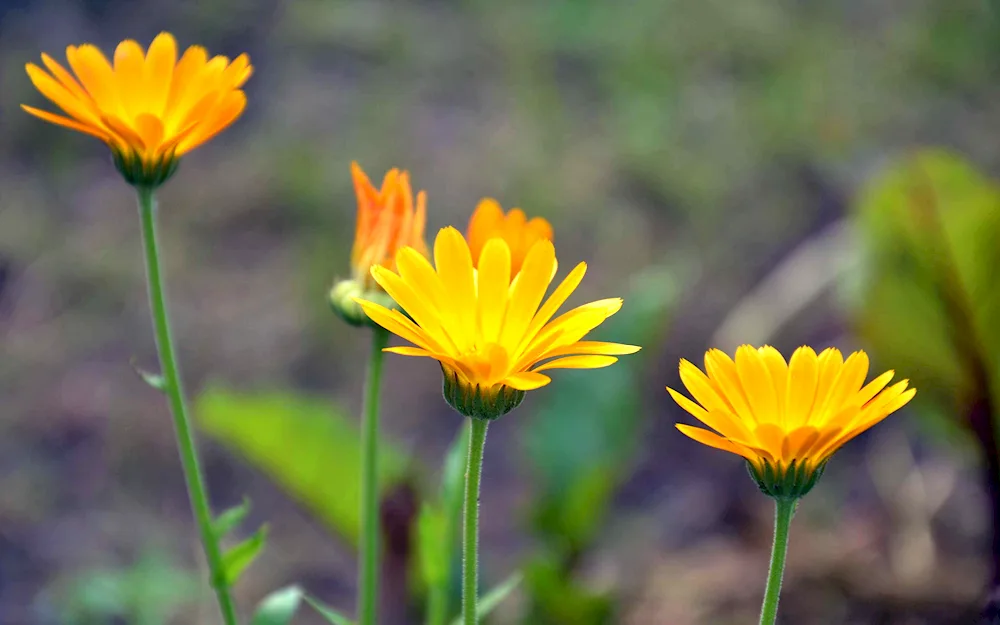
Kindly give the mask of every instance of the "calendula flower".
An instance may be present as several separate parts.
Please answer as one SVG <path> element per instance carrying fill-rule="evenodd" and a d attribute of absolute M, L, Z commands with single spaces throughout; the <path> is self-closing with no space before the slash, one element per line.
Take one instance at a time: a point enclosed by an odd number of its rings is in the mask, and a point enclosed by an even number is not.
<path fill-rule="evenodd" d="M 358 164 L 352 161 L 351 170 L 358 205 L 355 237 L 351 257 L 352 279 L 339 282 L 330 293 L 331 301 L 335 309 L 345 320 L 355 325 L 365 324 L 369 320 L 355 302 L 355 296 L 378 300 L 390 308 L 394 304 L 372 277 L 371 270 L 375 265 L 394 269 L 396 252 L 407 245 L 426 257 L 427 248 L 424 238 L 426 218 L 426 192 L 421 190 L 417 195 L 415 204 L 407 170 L 392 169 L 385 175 L 380 188 L 376 188 Z"/>
<path fill-rule="evenodd" d="M 479 203 L 470 220 L 468 231 L 468 241 L 474 263 L 478 262 L 486 242 L 491 238 L 498 237 L 505 240 L 510 250 L 511 260 L 511 276 L 516 275 L 520 271 L 526 256 L 538 240 L 553 240 L 553 229 L 547 220 L 537 217 L 528 220 L 525 213 L 519 208 L 515 208 L 505 215 L 498 202 L 490 198 L 484 198 Z"/>
<path fill-rule="evenodd" d="M 27 74 L 38 90 L 65 112 L 65 117 L 22 104 L 24 110 L 42 119 L 99 138 L 111 148 L 115 164 L 131 185 L 155 187 L 165 181 L 175 170 L 179 157 L 208 141 L 239 117 L 246 105 L 246 96 L 240 88 L 249 78 L 253 69 L 245 53 L 231 61 L 225 56 L 210 57 L 202 46 L 190 46 L 179 59 L 176 41 L 170 33 L 160 33 L 146 51 L 134 40 L 126 40 L 117 45 L 112 65 L 97 47 L 89 44 L 67 47 L 66 54 L 72 73 L 45 53 L 41 58 L 48 71 L 32 63 L 26 65 Z"/>
<path fill-rule="evenodd" d="M 891 370 L 864 384 L 869 368 L 869 358 L 863 351 L 853 352 L 845 362 L 839 350 L 830 348 L 817 355 L 811 347 L 799 347 L 787 363 L 775 348 L 767 346 L 756 349 L 746 344 L 737 349 L 735 361 L 717 348 L 705 354 L 705 374 L 689 361 L 680 360 L 680 378 L 695 401 L 671 389 L 666 389 L 680 406 L 714 431 L 678 424 L 680 431 L 698 442 L 739 455 L 746 459 L 759 486 L 770 496 L 799 498 L 814 485 L 827 461 L 840 447 L 906 404 L 916 393 L 905 380 L 887 387 L 894 374 Z"/>
<path fill-rule="evenodd" d="M 553 319 L 554 315 L 579 284 L 586 272 L 586 263 L 579 263 L 543 303 L 543 299 L 554 276 L 556 257 L 551 241 L 539 240 L 529 249 L 518 276 L 512 281 L 512 251 L 505 238 L 492 238 L 485 243 L 475 265 L 469 244 L 457 230 L 451 227 L 440 230 L 434 244 L 434 266 L 419 251 L 406 246 L 396 254 L 396 270 L 377 265 L 372 268 L 372 276 L 410 317 L 370 301 L 358 300 L 365 313 L 376 323 L 415 345 L 386 348 L 392 353 L 437 359 L 444 372 L 445 397 L 462 415 L 493 419 L 511 410 L 523 399 L 524 392 L 549 384 L 550 378 L 541 372 L 559 368 L 584 369 L 604 367 L 615 363 L 618 355 L 635 353 L 639 346 L 582 340 L 588 333 L 621 308 L 621 298 L 604 299 L 580 306 Z"/>

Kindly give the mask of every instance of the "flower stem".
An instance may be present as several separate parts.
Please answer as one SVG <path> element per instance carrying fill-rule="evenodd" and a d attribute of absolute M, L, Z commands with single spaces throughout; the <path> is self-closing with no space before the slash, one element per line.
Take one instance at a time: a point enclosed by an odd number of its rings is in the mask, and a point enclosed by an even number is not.
<path fill-rule="evenodd" d="M 210 571 L 212 585 L 215 591 L 225 625 L 237 625 L 237 620 L 235 608 L 224 573 L 220 547 L 212 528 L 212 516 L 189 419 L 187 413 L 183 391 L 175 356 L 161 273 L 155 221 L 156 203 L 153 188 L 139 187 L 138 200 L 141 222 L 150 305 L 164 385 L 163 390 L 168 397 L 173 418 L 179 453 L 190 501 Z"/>
<path fill-rule="evenodd" d="M 483 457 L 485 442 L 489 420 L 470 417 L 471 430 L 465 487 L 463 542 L 463 568 L 462 603 L 463 625 L 477 625 L 478 576 L 478 531 L 479 499 Z"/>
<path fill-rule="evenodd" d="M 379 396 L 383 357 L 383 349 L 388 343 L 389 333 L 381 327 L 373 327 L 371 353 L 369 358 L 363 412 L 361 462 L 361 523 L 360 560 L 358 586 L 358 625 L 375 625 L 378 593 L 379 561 L 379 537 L 380 529 L 378 487 Z"/>
<path fill-rule="evenodd" d="M 775 499 L 776 509 L 774 539 L 770 566 L 764 600 L 762 607 L 760 619 L 760 625 L 774 625 L 776 617 L 788 545 L 788 535 L 791 522 L 798 499 Z"/>

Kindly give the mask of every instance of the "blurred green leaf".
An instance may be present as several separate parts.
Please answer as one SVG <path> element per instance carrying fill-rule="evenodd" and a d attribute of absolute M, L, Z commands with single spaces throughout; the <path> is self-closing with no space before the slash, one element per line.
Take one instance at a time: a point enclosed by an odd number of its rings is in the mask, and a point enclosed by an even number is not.
<path fill-rule="evenodd" d="M 511 575 L 505 580 L 479 598 L 476 608 L 477 619 L 483 619 L 487 616 L 509 595 L 519 586 L 523 579 L 523 575 L 519 572 Z M 462 625 L 462 618 L 456 618 L 451 625 Z"/>
<path fill-rule="evenodd" d="M 356 545 L 360 526 L 359 509 L 360 435 L 354 419 L 347 417 L 331 402 L 288 392 L 254 392 L 240 393 L 220 388 L 209 388 L 197 398 L 196 415 L 199 424 L 206 433 L 243 456 L 246 460 L 267 474 L 304 505 L 331 529 Z M 379 473 L 382 489 L 401 481 L 408 463 L 404 455 L 396 448 L 383 440 L 380 445 Z"/>
<path fill-rule="evenodd" d="M 450 570 L 450 561 L 447 548 L 445 515 L 441 509 L 427 502 L 423 502 L 417 521 L 417 530 L 421 573 L 424 581 L 429 587 L 439 587 L 448 584 L 448 574 Z"/>
<path fill-rule="evenodd" d="M 292 586 L 275 591 L 264 598 L 258 607 L 251 621 L 251 625 L 289 625 L 297 610 L 303 597 L 302 590 L 296 586 Z"/>
<path fill-rule="evenodd" d="M 54 591 L 62 622 L 80 625 L 103 625 L 115 619 L 125 619 L 134 625 L 163 625 L 186 605 L 196 601 L 203 588 L 200 577 L 188 571 L 177 568 L 161 555 L 156 553 L 147 553 L 132 567 L 119 570 L 92 569 L 83 571 L 69 580 L 67 586 Z"/>
<path fill-rule="evenodd" d="M 550 558 L 541 557 L 535 560 L 526 569 L 526 585 L 532 597 L 531 611 L 524 621 L 536 625 L 562 624 L 585 625 L 608 625 L 613 622 L 613 605 L 609 597 L 602 594 L 596 594 L 588 589 L 582 587 L 573 579 L 565 574 L 562 563 Z"/>
<path fill-rule="evenodd" d="M 242 573 L 253 561 L 265 546 L 269 527 L 265 524 L 246 540 L 227 550 L 223 555 L 223 565 L 225 580 L 228 585 L 233 585 Z"/>
<path fill-rule="evenodd" d="M 354 625 L 354 622 L 339 612 L 310 596 L 306 595 L 304 600 L 311 606 L 328 622 L 334 625 Z"/>
<path fill-rule="evenodd" d="M 967 401 L 982 394 L 984 389 L 976 388 L 979 369 L 986 369 L 986 385 L 998 383 L 996 356 L 1000 350 L 1000 275 L 994 270 L 1000 263 L 1000 188 L 962 159 L 942 150 L 923 150 L 894 162 L 868 184 L 859 197 L 856 206 L 866 246 L 865 269 L 858 326 L 874 353 L 920 389 L 918 406 L 936 406 L 922 413 L 953 414 Z"/>
<path fill-rule="evenodd" d="M 219 515 L 212 524 L 212 530 L 217 539 L 222 539 L 240 524 L 245 518 L 250 511 L 251 503 L 249 497 L 245 497 L 240 505 L 229 508 Z"/>
<path fill-rule="evenodd" d="M 639 397 L 643 372 L 643 352 L 623 357 L 613 366 L 598 372 L 560 372 L 560 381 L 542 396 L 542 402 L 526 432 L 526 446 L 538 489 L 534 518 L 537 529 L 554 544 L 571 551 L 586 544 L 603 519 L 610 496 L 626 472 L 638 439 L 638 426 L 641 416 Z M 649 346 L 655 344 L 657 335 L 664 330 L 679 289 L 679 281 L 673 269 L 661 268 L 637 276 L 625 297 L 624 307 L 602 327 L 602 334 L 607 340 Z"/>

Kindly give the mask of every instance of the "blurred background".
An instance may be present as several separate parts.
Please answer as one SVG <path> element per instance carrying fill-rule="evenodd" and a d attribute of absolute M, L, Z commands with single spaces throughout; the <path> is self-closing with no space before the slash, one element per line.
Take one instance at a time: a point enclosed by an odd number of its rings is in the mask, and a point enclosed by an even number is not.
<path fill-rule="evenodd" d="M 706 348 L 771 343 L 788 355 L 799 344 L 869 350 L 878 371 L 893 368 L 921 391 L 908 407 L 842 449 L 795 517 L 780 620 L 798 625 L 986 623 L 983 610 L 998 578 L 1000 473 L 995 422 L 1000 350 L 1000 145 L 1000 14 L 985 0 L 656 0 L 610 1 L 278 0 L 1 0 L 0 28 L 0 624 L 215 623 L 165 401 L 128 364 L 156 369 L 133 198 L 99 142 L 26 116 L 19 103 L 51 108 L 29 83 L 22 66 L 45 50 L 62 61 L 66 45 L 93 41 L 108 53 L 125 37 L 147 44 L 161 29 L 230 57 L 248 51 L 255 66 L 245 116 L 212 143 L 189 155 L 161 194 L 161 233 L 176 333 L 216 510 L 252 499 L 252 510 L 233 542 L 268 523 L 269 543 L 236 587 L 244 613 L 271 590 L 293 583 L 348 614 L 353 614 L 358 470 L 357 418 L 368 337 L 331 314 L 325 292 L 347 274 L 355 207 L 348 166 L 354 158 L 377 180 L 391 166 L 406 168 L 429 197 L 429 237 L 445 224 L 464 227 L 480 196 L 550 219 L 563 269 L 585 259 L 591 270 L 572 303 L 621 294 L 626 306 L 597 336 L 646 346 L 603 372 L 564 372 L 489 430 L 482 501 L 484 589 L 522 572 L 520 584 L 493 612 L 490 623 L 545 625 L 756 623 L 770 546 L 773 511 L 737 458 L 697 445 L 673 429 L 689 419 L 668 397 L 680 356 L 699 362 Z M 383 394 L 385 545 L 382 623 L 420 624 L 430 566 L 418 519 L 445 506 L 439 493 L 443 460 L 462 423 L 440 397 L 440 372 L 431 362 L 389 356 Z M 295 623 L 322 622 L 304 607 Z"/>

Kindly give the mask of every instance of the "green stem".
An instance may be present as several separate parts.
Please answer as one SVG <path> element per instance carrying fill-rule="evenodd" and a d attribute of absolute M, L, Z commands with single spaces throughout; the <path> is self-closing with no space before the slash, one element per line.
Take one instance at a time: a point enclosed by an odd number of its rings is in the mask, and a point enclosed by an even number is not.
<path fill-rule="evenodd" d="M 361 461 L 362 465 L 360 490 L 361 494 L 361 530 L 358 590 L 358 625 L 375 625 L 378 593 L 379 561 L 379 537 L 380 529 L 378 487 L 379 395 L 384 349 L 388 343 L 389 333 L 380 326 L 372 329 L 371 353 L 369 358 L 363 412 Z"/>
<path fill-rule="evenodd" d="M 760 625 L 775 625 L 788 545 L 788 535 L 791 522 L 797 503 L 797 499 L 775 499 L 776 509 L 774 539 L 770 566 L 764 600 L 762 607 L 760 619 Z"/>
<path fill-rule="evenodd" d="M 471 418 L 471 430 L 465 487 L 463 542 L 462 612 L 464 625 L 477 625 L 478 576 L 478 532 L 479 498 L 483 456 L 488 423 L 486 419 Z"/>
<path fill-rule="evenodd" d="M 139 211 L 141 220 L 150 305 L 164 384 L 163 390 L 169 399 L 182 466 L 190 501 L 198 528 L 211 575 L 211 583 L 215 591 L 225 625 L 237 625 L 237 620 L 235 608 L 224 573 L 220 548 L 212 527 L 212 516 L 205 485 L 186 408 L 182 386 L 175 357 L 161 273 L 155 222 L 156 204 L 153 188 L 139 187 L 138 192 Z"/>

